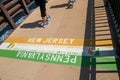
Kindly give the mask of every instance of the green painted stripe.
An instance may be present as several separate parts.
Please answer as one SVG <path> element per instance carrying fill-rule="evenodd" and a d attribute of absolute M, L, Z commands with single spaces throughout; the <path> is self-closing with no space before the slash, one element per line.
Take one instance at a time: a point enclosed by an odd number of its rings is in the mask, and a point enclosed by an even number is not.
<path fill-rule="evenodd" d="M 0 49 L 0 56 L 3 57 L 13 58 L 17 59 L 28 60 L 42 62 L 54 63 L 59 64 L 64 64 L 78 66 L 80 65 L 81 57 L 80 56 L 70 55 L 56 54 L 41 53 L 37 52 L 23 51 L 9 50 L 4 50 Z"/>
<path fill-rule="evenodd" d="M 8 50 L 0 49 L 0 57 L 5 57 L 19 59 L 23 60 L 27 60 L 41 62 L 49 63 L 62 64 L 75 66 L 86 67 L 92 67 L 97 68 L 108 69 L 117 70 L 117 67 L 115 58 L 109 57 L 110 58 L 106 57 L 97 57 L 81 56 L 73 55 L 57 54 L 51 54 L 38 52 L 22 51 L 12 50 Z"/>
<path fill-rule="evenodd" d="M 14 43 L 10 43 L 7 48 L 8 48 Z"/>
<path fill-rule="evenodd" d="M 117 65 L 118 61 L 116 61 L 116 58 L 112 57 L 107 57 L 109 58 L 105 57 L 96 57 L 96 67 L 101 68 L 110 69 L 117 70 L 117 67 L 118 63 Z"/>

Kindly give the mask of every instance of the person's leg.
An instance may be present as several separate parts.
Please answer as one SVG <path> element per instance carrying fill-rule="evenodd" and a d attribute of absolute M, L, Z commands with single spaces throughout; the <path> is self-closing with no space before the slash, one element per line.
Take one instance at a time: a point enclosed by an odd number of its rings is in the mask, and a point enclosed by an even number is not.
<path fill-rule="evenodd" d="M 44 2 L 42 3 L 40 3 L 40 8 L 42 20 L 42 24 L 40 24 L 44 27 L 47 27 L 48 23 L 49 24 L 47 20 L 47 16 L 46 7 L 46 3 Z"/>
<path fill-rule="evenodd" d="M 46 14 L 47 16 L 46 9 L 46 3 L 43 2 L 43 4 L 41 1 L 40 6 L 41 15 L 43 22 L 46 22 Z"/>
<path fill-rule="evenodd" d="M 46 2 L 44 2 L 40 4 L 41 10 L 41 16 L 43 21 L 45 22 L 47 19 L 49 21 L 51 18 L 51 16 L 47 14 L 46 6 Z"/>

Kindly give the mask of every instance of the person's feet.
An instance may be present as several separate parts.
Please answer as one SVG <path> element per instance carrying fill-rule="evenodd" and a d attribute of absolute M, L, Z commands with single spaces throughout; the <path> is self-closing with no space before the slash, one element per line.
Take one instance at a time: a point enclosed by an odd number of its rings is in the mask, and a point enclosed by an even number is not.
<path fill-rule="evenodd" d="M 46 27 L 49 25 L 49 20 L 50 22 L 51 16 L 49 14 L 46 18 L 46 20 L 44 20 L 41 24 L 41 26 L 45 28 Z"/>
<path fill-rule="evenodd" d="M 50 24 L 49 23 L 47 20 L 46 22 L 42 22 L 41 26 L 45 28 L 46 27 Z"/>
<path fill-rule="evenodd" d="M 70 9 L 73 8 L 74 0 L 72 1 L 73 0 L 69 0 L 68 3 L 68 7 L 66 8 Z"/>
<path fill-rule="evenodd" d="M 49 14 L 46 19 L 48 21 L 50 21 L 51 17 Z"/>

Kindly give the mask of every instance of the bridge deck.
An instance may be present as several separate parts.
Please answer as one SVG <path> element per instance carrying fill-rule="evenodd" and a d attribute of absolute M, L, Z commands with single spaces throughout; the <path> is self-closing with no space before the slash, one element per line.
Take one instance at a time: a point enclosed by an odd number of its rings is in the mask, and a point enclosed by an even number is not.
<path fill-rule="evenodd" d="M 73 8 L 71 9 L 66 9 L 67 7 L 67 1 L 65 0 L 50 0 L 47 6 L 47 10 L 48 12 L 51 16 L 50 24 L 46 28 L 42 28 L 40 25 L 41 20 L 39 8 L 36 8 L 27 18 L 10 36 L 1 46 L 1 50 L 0 53 L 2 53 L 0 59 L 0 80 L 55 80 L 104 80 L 102 79 L 111 80 L 119 80 L 117 64 L 117 59 L 115 58 L 115 54 L 113 49 L 113 45 L 111 37 L 111 34 L 107 18 L 107 13 L 106 15 L 104 4 L 102 0 L 96 0 L 93 2 L 89 0 L 76 0 L 76 1 Z M 91 12 L 88 12 L 89 10 L 88 6 L 93 4 L 94 3 L 94 11 L 92 15 Z M 88 24 L 88 23 L 92 23 L 92 21 L 88 19 L 94 19 L 94 26 Z M 90 17 L 94 17 L 92 18 L 88 18 L 88 14 Z M 91 57 L 91 56 L 95 56 L 94 55 L 98 57 Z M 6 52 L 6 54 L 2 55 L 2 54 Z M 8 55 L 11 53 L 12 56 Z M 22 50 L 26 50 L 27 51 L 22 51 Z M 99 57 L 100 56 L 105 56 L 103 57 Z M 5 58 L 5 57 L 9 57 L 10 58 Z M 12 59 L 12 58 L 16 58 L 17 59 Z M 32 61 L 27 61 L 27 60 L 31 60 Z"/>

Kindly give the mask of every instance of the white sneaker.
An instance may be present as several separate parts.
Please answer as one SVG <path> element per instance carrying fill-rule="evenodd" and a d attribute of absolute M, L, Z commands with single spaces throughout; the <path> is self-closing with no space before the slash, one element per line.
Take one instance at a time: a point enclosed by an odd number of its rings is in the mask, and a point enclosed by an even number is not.
<path fill-rule="evenodd" d="M 49 25 L 48 21 L 45 22 L 40 25 L 45 28 L 46 27 Z"/>
<path fill-rule="evenodd" d="M 48 21 L 50 21 L 51 17 L 49 14 L 46 19 Z"/>

